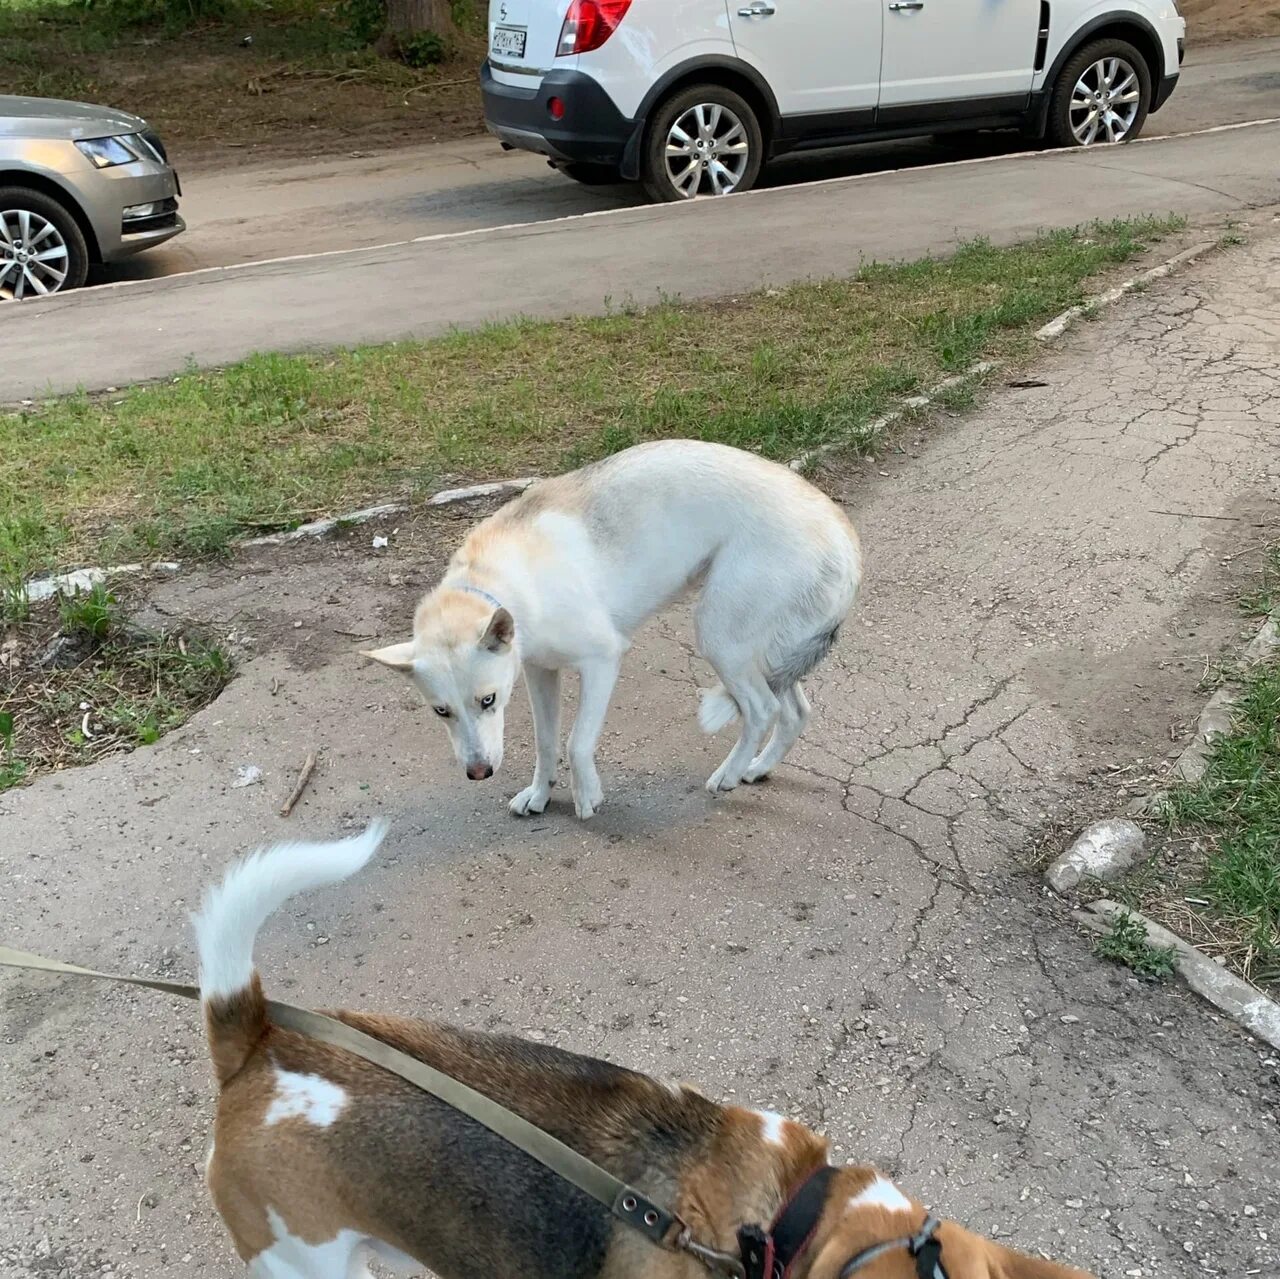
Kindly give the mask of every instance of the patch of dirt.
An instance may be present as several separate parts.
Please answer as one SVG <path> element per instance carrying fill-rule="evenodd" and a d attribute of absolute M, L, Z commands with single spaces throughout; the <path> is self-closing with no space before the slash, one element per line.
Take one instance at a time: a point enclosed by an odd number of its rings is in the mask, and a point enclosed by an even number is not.
<path fill-rule="evenodd" d="M 418 71 L 370 52 L 304 55 L 269 28 L 243 31 L 222 26 L 197 28 L 171 36 L 125 33 L 98 50 L 78 48 L 81 38 L 48 22 L 0 57 L 0 92 L 28 92 L 104 103 L 142 115 L 159 131 L 179 168 L 216 163 L 223 168 L 271 157 L 284 159 L 342 155 L 450 140 L 484 131 L 478 72 L 484 43 L 463 35 L 450 61 Z M 57 69 L 30 76 L 12 60 L 24 52 Z"/>
<path fill-rule="evenodd" d="M 149 628 L 173 629 L 191 617 L 235 619 L 227 642 L 257 658 L 281 653 L 291 671 L 308 672 L 324 667 L 338 655 L 348 658 L 374 641 L 401 638 L 408 633 L 417 601 L 441 577 L 449 556 L 473 526 L 511 498 L 502 494 L 441 508 L 423 508 L 336 530 L 325 537 L 302 538 L 282 544 L 242 548 L 230 560 L 191 564 L 181 573 L 151 582 L 146 597 L 135 604 L 134 619 Z M 387 538 L 388 548 L 374 548 L 373 538 Z M 387 587 L 393 588 L 393 606 L 387 606 Z"/>
<path fill-rule="evenodd" d="M 101 597 L 109 601 L 95 626 L 69 615 L 57 598 L 33 604 L 26 620 L 10 622 L 0 636 L 0 790 L 27 782 L 42 772 L 93 762 L 105 756 L 154 742 L 214 700 L 233 676 L 233 665 L 219 638 L 208 627 L 184 624 L 152 629 L 138 624 L 131 616 L 135 604 L 120 597 L 117 586 Z M 146 587 L 134 583 L 131 590 L 140 594 Z"/>
<path fill-rule="evenodd" d="M 1179 7 L 1188 24 L 1188 39 L 1200 43 L 1219 43 L 1233 40 L 1280 35 L 1280 3 L 1275 0 L 1181 0 Z"/>

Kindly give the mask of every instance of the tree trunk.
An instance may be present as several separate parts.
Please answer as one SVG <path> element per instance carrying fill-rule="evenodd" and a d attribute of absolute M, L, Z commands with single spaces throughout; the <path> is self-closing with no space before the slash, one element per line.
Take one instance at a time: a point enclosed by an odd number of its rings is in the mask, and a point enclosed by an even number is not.
<path fill-rule="evenodd" d="M 423 32 L 432 32 L 442 36 L 452 36 L 455 31 L 450 0 L 387 0 L 387 21 L 386 30 L 389 35 L 405 35 Z"/>

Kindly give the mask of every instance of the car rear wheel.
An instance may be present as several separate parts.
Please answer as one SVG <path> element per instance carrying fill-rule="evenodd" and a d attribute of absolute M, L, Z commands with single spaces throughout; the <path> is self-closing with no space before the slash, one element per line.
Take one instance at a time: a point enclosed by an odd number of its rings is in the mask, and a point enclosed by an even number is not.
<path fill-rule="evenodd" d="M 1064 66 L 1053 91 L 1048 120 L 1049 140 L 1058 146 L 1081 147 L 1126 141 L 1137 136 L 1146 120 L 1152 96 L 1151 72 L 1144 58 L 1133 45 L 1118 39 L 1101 39 L 1081 49 Z"/>
<path fill-rule="evenodd" d="M 88 276 L 89 256 L 85 239 L 74 218 L 61 203 L 39 191 L 21 187 L 2 187 L 0 191 L 0 302 L 44 296 L 82 285 Z"/>
<path fill-rule="evenodd" d="M 705 195 L 718 196 L 749 190 L 758 177 L 763 159 L 763 135 L 755 111 L 741 96 L 720 85 L 706 84 L 683 89 L 660 105 L 651 118 L 644 149 L 641 179 L 648 196 L 657 201 L 671 202 Z"/>

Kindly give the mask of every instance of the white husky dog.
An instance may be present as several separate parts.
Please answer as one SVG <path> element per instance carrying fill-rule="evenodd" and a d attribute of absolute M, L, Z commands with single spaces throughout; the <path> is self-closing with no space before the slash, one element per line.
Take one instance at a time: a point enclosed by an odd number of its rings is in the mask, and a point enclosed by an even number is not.
<path fill-rule="evenodd" d="M 533 712 L 536 760 L 532 783 L 509 802 L 513 814 L 541 814 L 548 802 L 559 762 L 561 670 L 575 667 L 581 676 L 579 711 L 568 741 L 572 791 L 577 816 L 589 819 L 602 804 L 603 792 L 594 757 L 623 656 L 637 627 L 686 590 L 701 588 L 695 614 L 697 647 L 722 682 L 704 693 L 698 720 L 706 732 L 716 732 L 740 714 L 743 724 L 736 744 L 705 785 L 714 794 L 764 777 L 783 759 L 804 729 L 811 709 L 799 682 L 829 651 L 860 587 L 861 553 L 855 530 L 834 503 L 792 471 L 741 450 L 692 440 L 642 444 L 569 474 L 537 484 L 472 530 L 453 557 L 441 582 L 417 606 L 412 639 L 364 655 L 411 675 L 447 729 L 457 758 L 473 781 L 491 777 L 502 762 L 505 707 L 522 666 Z"/>

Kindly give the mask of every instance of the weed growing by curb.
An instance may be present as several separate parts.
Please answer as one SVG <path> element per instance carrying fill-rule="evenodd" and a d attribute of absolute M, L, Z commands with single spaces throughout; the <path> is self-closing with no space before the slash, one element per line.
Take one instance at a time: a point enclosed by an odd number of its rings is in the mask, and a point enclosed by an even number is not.
<path fill-rule="evenodd" d="M 1138 976 L 1152 980 L 1162 979 L 1171 975 L 1175 970 L 1176 947 L 1156 947 L 1149 941 L 1145 924 L 1127 911 L 1120 911 L 1112 916 L 1109 931 L 1094 943 L 1094 952 L 1100 957 L 1128 967 Z"/>

